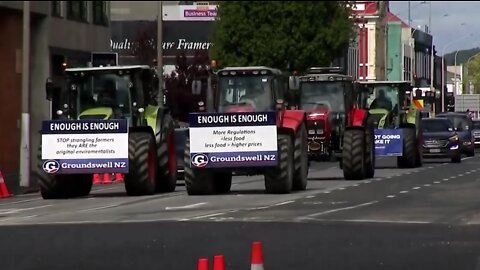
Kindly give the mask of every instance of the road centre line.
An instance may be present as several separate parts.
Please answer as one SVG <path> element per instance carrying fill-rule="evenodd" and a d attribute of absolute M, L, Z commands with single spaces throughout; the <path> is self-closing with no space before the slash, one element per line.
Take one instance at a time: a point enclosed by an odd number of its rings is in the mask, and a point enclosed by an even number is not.
<path fill-rule="evenodd" d="M 165 207 L 165 210 L 173 210 L 186 209 L 190 209 L 207 204 L 207 202 L 201 202 L 199 203 L 193 204 L 181 206 L 177 206 Z"/>
<path fill-rule="evenodd" d="M 377 201 L 373 201 L 369 202 L 342 208 L 333 209 L 321 212 L 312 214 L 306 216 L 306 218 L 310 218 L 319 216 L 323 215 L 337 212 L 342 211 L 354 209 L 366 206 L 372 205 L 379 202 Z"/>

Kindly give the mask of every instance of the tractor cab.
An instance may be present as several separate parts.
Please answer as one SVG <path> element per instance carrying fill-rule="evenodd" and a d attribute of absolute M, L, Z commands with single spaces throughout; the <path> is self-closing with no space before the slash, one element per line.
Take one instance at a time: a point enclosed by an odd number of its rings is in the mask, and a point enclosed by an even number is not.
<path fill-rule="evenodd" d="M 149 112 L 149 105 L 155 106 L 155 104 L 149 104 L 155 100 L 151 98 L 155 93 L 156 88 L 153 71 L 147 66 L 115 66 L 109 67 L 70 68 L 65 70 L 64 83 L 64 87 L 56 90 L 60 92 L 56 95 L 60 100 L 61 107 L 55 112 L 58 118 L 77 120 L 90 119 L 100 119 L 104 120 L 113 119 L 127 119 L 131 127 L 135 123 L 140 124 L 141 119 L 140 114 L 144 113 L 146 116 Z M 47 82 L 47 97 L 52 96 L 53 88 L 51 81 Z"/>
<path fill-rule="evenodd" d="M 346 108 L 351 108 L 355 98 L 353 83 L 352 77 L 343 74 L 341 69 L 333 67 L 314 67 L 309 69 L 304 76 L 299 77 L 299 98 L 298 103 L 299 109 L 306 111 L 307 115 L 307 126 L 309 142 L 309 152 L 312 157 L 319 157 L 324 156 L 334 158 L 334 151 L 339 149 L 341 140 L 341 136 L 345 127 L 345 116 Z"/>
<path fill-rule="evenodd" d="M 379 81 L 375 82 L 362 82 L 364 81 L 358 83 L 363 92 L 368 92 L 367 107 L 369 109 L 369 113 L 376 129 L 385 129 L 398 127 L 403 124 L 407 123 L 408 118 L 415 117 L 415 108 L 412 102 L 413 93 L 412 95 L 410 82 L 405 81 L 393 82 L 388 81 L 383 82 Z M 411 123 L 415 123 L 414 118 Z"/>
<path fill-rule="evenodd" d="M 280 70 L 261 66 L 256 67 L 230 67 L 217 71 L 218 79 L 216 92 L 215 105 L 216 111 L 221 112 L 244 112 L 267 111 L 274 111 L 279 106 L 283 106 L 285 102 L 284 97 L 288 81 Z"/>

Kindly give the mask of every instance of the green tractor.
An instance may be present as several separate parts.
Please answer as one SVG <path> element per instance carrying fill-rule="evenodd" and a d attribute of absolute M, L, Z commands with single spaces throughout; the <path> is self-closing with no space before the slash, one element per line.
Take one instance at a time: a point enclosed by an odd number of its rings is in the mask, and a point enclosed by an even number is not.
<path fill-rule="evenodd" d="M 407 81 L 370 81 L 366 82 L 362 81 L 357 83 L 361 89 L 370 94 L 366 103 L 370 116 L 369 121 L 371 121 L 375 129 L 375 152 L 376 156 L 397 156 L 397 166 L 400 168 L 413 168 L 422 166 L 422 157 L 421 150 L 423 139 L 423 135 L 421 125 L 421 113 L 417 110 L 412 101 L 413 96 L 411 83 Z"/>
<path fill-rule="evenodd" d="M 128 131 L 128 168 L 124 175 L 125 189 L 129 196 L 151 195 L 157 192 L 171 192 L 175 190 L 177 177 L 174 135 L 174 123 L 167 108 L 158 105 L 155 99 L 158 86 L 154 72 L 149 66 L 108 66 L 104 67 L 70 68 L 66 69 L 61 79 L 55 83 L 49 78 L 46 84 L 46 91 L 47 99 L 52 102 L 52 120 L 69 123 L 73 121 L 95 121 L 103 123 L 110 121 L 123 121 Z M 49 173 L 45 167 L 46 161 L 42 154 L 42 144 L 41 142 L 38 159 L 38 180 L 42 197 L 46 199 L 66 198 L 82 196 L 87 196 L 91 190 L 94 171 L 74 173 Z M 103 173 L 111 173 L 104 170 Z"/>

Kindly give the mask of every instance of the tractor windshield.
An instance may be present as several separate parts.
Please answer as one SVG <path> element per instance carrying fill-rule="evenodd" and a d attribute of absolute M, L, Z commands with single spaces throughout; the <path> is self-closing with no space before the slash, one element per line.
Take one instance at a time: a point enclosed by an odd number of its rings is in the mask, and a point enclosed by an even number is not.
<path fill-rule="evenodd" d="M 75 104 L 77 115 L 79 119 L 110 119 L 130 117 L 130 98 L 129 87 L 130 81 L 128 75 L 123 76 L 112 74 L 84 73 L 83 76 L 71 76 L 69 85 L 70 89 L 75 93 Z"/>
<path fill-rule="evenodd" d="M 272 100 L 271 79 L 267 76 L 223 76 L 219 77 L 218 90 L 219 111 L 223 111 L 228 110 L 229 107 L 234 106 L 251 106 L 254 111 L 264 111 L 271 110 L 273 104 Z"/>
<path fill-rule="evenodd" d="M 399 88 L 386 85 L 375 85 L 371 91 L 370 90 L 370 95 L 368 101 L 369 109 L 384 109 L 388 111 L 391 111 L 398 106 L 398 98 Z"/>
<path fill-rule="evenodd" d="M 345 111 L 344 98 L 344 92 L 343 83 L 339 81 L 326 81 L 318 82 L 302 82 L 300 85 L 300 109 L 304 110 L 308 112 L 316 110 L 322 108 L 327 109 L 332 112 L 338 112 L 340 113 Z"/>

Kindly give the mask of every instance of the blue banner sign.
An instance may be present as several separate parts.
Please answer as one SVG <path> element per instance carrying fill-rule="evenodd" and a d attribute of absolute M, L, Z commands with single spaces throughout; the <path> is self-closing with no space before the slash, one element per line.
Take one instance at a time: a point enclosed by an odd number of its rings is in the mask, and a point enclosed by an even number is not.
<path fill-rule="evenodd" d="M 376 156 L 403 156 L 403 133 L 402 129 L 375 129 L 375 152 Z"/>

